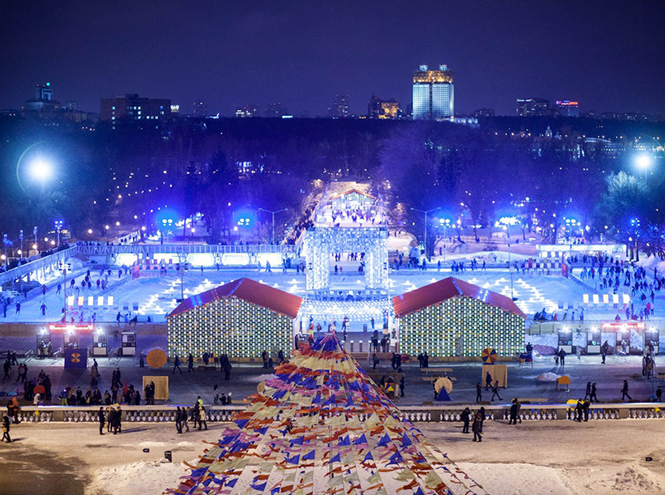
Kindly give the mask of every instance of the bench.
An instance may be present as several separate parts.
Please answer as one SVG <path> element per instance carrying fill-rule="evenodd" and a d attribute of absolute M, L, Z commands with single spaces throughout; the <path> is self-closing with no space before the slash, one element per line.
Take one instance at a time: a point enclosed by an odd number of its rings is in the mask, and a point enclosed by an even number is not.
<path fill-rule="evenodd" d="M 519 396 L 518 401 L 523 404 L 530 404 L 534 403 L 541 404 L 549 401 L 549 398 L 534 398 L 524 397 L 520 397 Z"/>
<path fill-rule="evenodd" d="M 440 378 L 442 377 L 440 376 L 431 376 L 426 377 L 421 377 L 422 380 L 426 382 L 430 382 L 430 383 L 434 382 Z M 456 377 L 452 376 L 446 376 L 446 378 L 447 378 L 454 382 L 455 381 L 457 380 Z"/>
<path fill-rule="evenodd" d="M 452 368 L 442 367 L 430 367 L 426 368 L 420 368 L 420 372 L 422 373 L 429 374 L 430 371 L 448 373 L 452 373 Z"/>
<path fill-rule="evenodd" d="M 210 370 L 214 371 L 218 369 L 220 369 L 213 365 L 209 365 L 207 366 L 203 365 L 199 365 L 195 367 L 198 370 L 208 371 Z"/>

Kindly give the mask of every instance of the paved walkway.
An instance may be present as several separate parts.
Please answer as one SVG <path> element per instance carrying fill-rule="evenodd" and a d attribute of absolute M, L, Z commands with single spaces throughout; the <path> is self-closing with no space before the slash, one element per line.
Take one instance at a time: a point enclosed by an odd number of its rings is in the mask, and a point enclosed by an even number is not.
<path fill-rule="evenodd" d="M 619 359 L 608 355 L 607 364 L 602 366 L 600 356 L 583 356 L 579 362 L 576 357 L 568 358 L 565 367 L 556 367 L 551 358 L 544 358 L 534 363 L 533 368 L 522 368 L 516 363 L 508 363 L 508 389 L 500 389 L 501 403 L 506 403 L 514 397 L 548 398 L 550 403 L 559 403 L 583 397 L 587 381 L 597 382 L 597 397 L 602 402 L 620 401 L 623 379 L 628 380 L 631 397 L 636 401 L 647 401 L 659 384 L 665 386 L 662 379 L 647 380 L 641 373 L 641 357 L 635 356 Z M 265 378 L 266 371 L 258 364 L 235 364 L 229 381 L 224 381 L 224 374 L 219 370 L 197 368 L 192 372 L 188 372 L 186 362 L 182 364 L 183 372 L 172 373 L 171 366 L 156 370 L 139 367 L 131 357 L 112 361 L 101 357 L 98 361 L 101 376 L 100 389 L 102 393 L 109 388 L 112 369 L 120 367 L 123 381 L 142 387 L 142 376 L 169 376 L 170 404 L 191 403 L 200 395 L 208 403 L 213 403 L 213 386 L 218 384 L 220 394 L 231 392 L 236 402 L 254 393 L 258 383 Z M 452 369 L 450 375 L 456 378 L 451 396 L 453 403 L 474 403 L 476 396 L 475 385 L 481 378 L 481 363 L 433 363 L 428 374 L 421 372 L 416 364 L 404 365 L 406 396 L 395 401 L 399 405 L 421 405 L 426 401 L 433 401 L 433 389 L 429 378 L 437 375 L 437 366 Z M 35 377 L 42 368 L 51 377 L 54 398 L 66 386 L 79 386 L 85 391 L 90 384 L 90 370 L 64 370 L 62 359 L 30 359 L 28 377 Z M 535 378 L 545 372 L 571 376 L 571 392 L 557 391 L 555 383 L 537 383 Z M 15 367 L 10 373 L 10 379 L 0 380 L 0 393 L 11 394 L 23 391 L 16 381 L 17 373 Z M 392 372 L 388 361 L 380 363 L 376 371 Z M 492 393 L 483 391 L 483 400 L 489 401 Z M 664 358 L 657 357 L 656 365 Z M 367 366 L 367 362 L 360 362 L 360 366 Z"/>

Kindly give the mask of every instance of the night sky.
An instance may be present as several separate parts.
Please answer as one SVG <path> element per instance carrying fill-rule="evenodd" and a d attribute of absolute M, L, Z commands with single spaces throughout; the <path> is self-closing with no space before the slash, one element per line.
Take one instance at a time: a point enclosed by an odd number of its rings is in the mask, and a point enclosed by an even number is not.
<path fill-rule="evenodd" d="M 187 114 L 196 98 L 203 98 L 210 112 L 229 116 L 237 106 L 254 102 L 264 110 L 268 102 L 281 101 L 293 114 L 324 115 L 337 93 L 350 95 L 351 111 L 365 114 L 370 94 L 386 99 L 395 96 L 405 109 L 411 99 L 411 72 L 423 63 L 434 67 L 445 62 L 455 73 L 456 114 L 484 107 L 494 108 L 498 114 L 514 115 L 516 97 L 580 100 L 580 111 L 665 113 L 665 3 L 660 0 L 593 1 L 421 0 L 388 1 L 182 0 L 81 1 L 1 0 L 0 7 L 0 108 L 19 108 L 33 93 L 34 84 L 51 81 L 55 100 L 77 100 L 83 110 L 99 111 L 99 98 L 131 93 L 172 99 Z"/>

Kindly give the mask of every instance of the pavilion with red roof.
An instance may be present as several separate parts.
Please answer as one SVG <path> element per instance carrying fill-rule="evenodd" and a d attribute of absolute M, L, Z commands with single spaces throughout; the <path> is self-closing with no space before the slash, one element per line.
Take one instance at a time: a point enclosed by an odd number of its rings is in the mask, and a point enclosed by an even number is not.
<path fill-rule="evenodd" d="M 293 323 L 298 314 L 303 299 L 294 295 L 247 278 L 242 278 L 185 299 L 167 316 L 168 330 L 168 348 L 170 356 L 186 356 L 190 353 L 199 358 L 205 352 L 217 355 L 225 354 L 232 358 L 258 358 L 264 350 L 275 353 L 281 350 L 287 353 L 292 349 Z"/>
<path fill-rule="evenodd" d="M 431 357 L 449 358 L 454 357 L 479 357 L 483 349 L 490 347 L 495 349 L 500 356 L 512 356 L 521 351 L 523 347 L 526 315 L 519 308 L 511 298 L 453 277 L 444 279 L 393 298 L 392 302 L 394 311 L 400 330 L 400 349 L 403 353 L 414 355 L 426 352 Z"/>

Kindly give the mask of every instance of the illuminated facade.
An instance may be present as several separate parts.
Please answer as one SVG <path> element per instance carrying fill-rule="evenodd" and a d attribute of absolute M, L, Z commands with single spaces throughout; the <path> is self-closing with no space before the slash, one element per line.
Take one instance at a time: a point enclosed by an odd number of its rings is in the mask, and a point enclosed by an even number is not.
<path fill-rule="evenodd" d="M 287 355 L 293 346 L 293 322 L 297 315 L 302 301 L 299 297 L 249 279 L 243 278 L 186 299 L 167 317 L 168 331 L 168 356 L 186 356 L 190 353 L 199 358 L 204 352 L 212 352 L 216 355 L 227 354 L 231 359 L 259 357 L 264 350 L 275 353 L 282 349 Z"/>
<path fill-rule="evenodd" d="M 419 70 L 414 71 L 413 80 L 413 120 L 434 120 L 449 119 L 454 116 L 454 98 L 453 75 L 452 71 L 448 70 L 447 65 L 441 65 L 438 70 L 429 70 L 428 65 L 422 65 Z"/>
<path fill-rule="evenodd" d="M 123 97 L 109 98 L 101 98 L 100 121 L 107 121 L 114 125 L 121 122 L 144 123 L 160 123 L 169 120 L 171 116 L 171 99 L 154 99 L 141 97 L 137 94 L 127 94 Z"/>
<path fill-rule="evenodd" d="M 526 316 L 510 298 L 451 277 L 393 298 L 393 305 L 400 329 L 400 351 L 410 355 L 417 355 L 426 351 L 430 357 L 480 357 L 482 350 L 489 347 L 495 349 L 500 356 L 513 356 L 523 349 Z"/>
<path fill-rule="evenodd" d="M 398 119 L 401 115 L 399 103 L 396 99 L 384 100 L 379 99 L 376 95 L 372 95 L 368 105 L 368 118 L 373 119 Z"/>
<path fill-rule="evenodd" d="M 551 112 L 548 100 L 540 98 L 521 98 L 517 100 L 517 107 L 516 105 L 517 116 L 522 117 L 545 116 L 549 116 Z"/>
<path fill-rule="evenodd" d="M 579 117 L 579 103 L 576 101 L 565 100 L 556 101 L 556 108 L 559 115 L 566 117 Z"/>

